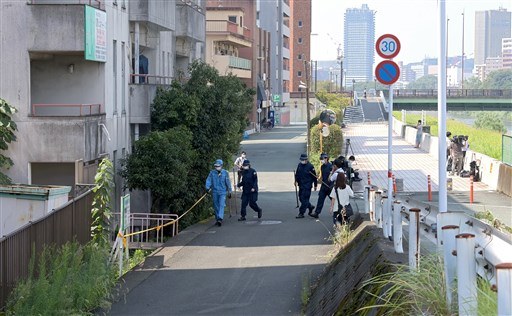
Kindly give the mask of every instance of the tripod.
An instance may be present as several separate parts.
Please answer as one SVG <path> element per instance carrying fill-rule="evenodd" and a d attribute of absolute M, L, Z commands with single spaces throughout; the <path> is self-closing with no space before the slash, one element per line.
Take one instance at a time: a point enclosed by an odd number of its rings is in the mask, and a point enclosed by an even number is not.
<path fill-rule="evenodd" d="M 351 145 L 350 139 L 347 138 L 346 141 L 346 145 L 345 152 L 344 156 L 347 157 L 349 151 L 349 147 L 353 156 L 354 154 L 354 153 L 353 149 Z"/>

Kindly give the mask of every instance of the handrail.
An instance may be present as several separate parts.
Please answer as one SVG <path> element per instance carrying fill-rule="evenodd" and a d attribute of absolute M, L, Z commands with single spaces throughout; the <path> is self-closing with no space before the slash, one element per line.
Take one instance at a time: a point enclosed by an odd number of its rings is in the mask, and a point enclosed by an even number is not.
<path fill-rule="evenodd" d="M 447 89 L 447 97 L 460 97 L 465 98 L 480 97 L 503 98 L 508 98 L 512 97 L 512 90 L 488 89 Z M 437 89 L 395 89 L 393 92 L 394 97 L 412 98 L 417 97 L 437 97 Z"/>
<path fill-rule="evenodd" d="M 33 5 L 74 5 L 72 4 L 79 5 L 87 5 L 98 8 L 102 9 L 104 6 L 103 0 L 30 0 L 30 4 Z"/>
<path fill-rule="evenodd" d="M 148 80 L 154 78 L 156 82 L 157 79 L 161 81 L 159 83 L 155 82 L 154 84 L 159 84 L 168 85 L 174 78 L 170 76 L 153 75 L 147 74 L 130 74 L 130 78 L 131 78 L 130 82 L 133 84 L 150 84 Z M 144 82 L 138 82 L 136 81 L 141 81 L 140 78 L 142 78 Z M 139 80 L 135 79 L 139 77 Z M 161 80 L 162 81 L 164 82 L 162 84 Z"/>
<path fill-rule="evenodd" d="M 87 116 L 98 115 L 105 114 L 102 111 L 102 104 L 32 104 L 32 108 L 31 115 L 34 116 Z M 44 113 L 38 113 L 37 108 L 55 109 L 63 109 L 76 108 L 80 108 L 78 113 L 72 113 L 68 111 L 63 112 L 57 110 L 57 112 L 53 111 L 49 111 L 52 113 L 42 114 Z M 88 107 L 88 112 L 83 112 L 84 106 L 86 110 Z"/>

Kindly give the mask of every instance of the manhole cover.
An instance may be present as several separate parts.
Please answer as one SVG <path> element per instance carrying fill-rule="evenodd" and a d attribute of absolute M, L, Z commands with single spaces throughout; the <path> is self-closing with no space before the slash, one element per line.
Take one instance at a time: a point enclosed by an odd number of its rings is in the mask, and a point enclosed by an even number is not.
<path fill-rule="evenodd" d="M 244 223 L 249 224 L 253 224 L 268 225 L 272 225 L 281 224 L 282 222 L 283 221 L 271 220 L 265 220 L 263 221 L 247 221 Z"/>

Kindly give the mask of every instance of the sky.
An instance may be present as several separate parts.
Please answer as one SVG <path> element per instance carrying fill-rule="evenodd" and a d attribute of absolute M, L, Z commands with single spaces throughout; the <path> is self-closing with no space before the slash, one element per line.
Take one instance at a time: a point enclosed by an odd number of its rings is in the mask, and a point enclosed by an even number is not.
<path fill-rule="evenodd" d="M 343 50 L 343 34 L 344 14 L 347 8 L 360 8 L 362 4 L 367 4 L 371 10 L 377 11 L 375 15 L 376 39 L 383 34 L 390 33 L 396 35 L 401 43 L 401 52 L 394 60 L 407 63 L 420 61 L 426 57 L 437 57 L 438 45 L 438 0 L 312 0 L 312 28 L 311 49 L 311 60 L 335 60 L 339 42 Z M 474 20 L 476 11 L 491 10 L 496 10 L 502 7 L 512 12 L 512 1 L 508 0 L 446 0 L 446 13 L 448 20 L 448 56 L 461 56 L 462 48 L 462 11 L 465 15 L 464 28 L 464 47 L 466 58 L 473 58 L 474 44 Z M 376 64 L 381 58 L 375 55 Z"/>

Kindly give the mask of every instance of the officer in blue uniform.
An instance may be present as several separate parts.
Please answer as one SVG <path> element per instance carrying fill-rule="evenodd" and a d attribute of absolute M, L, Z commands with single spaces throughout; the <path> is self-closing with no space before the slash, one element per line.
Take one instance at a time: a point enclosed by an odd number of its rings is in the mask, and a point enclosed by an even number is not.
<path fill-rule="evenodd" d="M 299 187 L 299 199 L 301 203 L 299 210 L 299 214 L 295 218 L 304 218 L 304 216 L 306 209 L 309 209 L 309 213 L 311 214 L 315 207 L 311 205 L 310 200 L 312 186 L 314 183 L 314 188 L 316 192 L 317 186 L 317 176 L 313 165 L 309 162 L 306 154 L 301 154 L 300 159 L 295 175 L 295 181 Z"/>
<path fill-rule="evenodd" d="M 322 164 L 321 167 L 321 181 L 322 181 L 318 196 L 318 198 L 315 212 L 313 214 L 310 210 L 309 215 L 317 219 L 322 210 L 324 204 L 325 198 L 329 196 L 332 188 L 332 184 L 329 178 L 329 176 L 332 170 L 332 165 L 329 161 L 329 156 L 323 152 L 320 156 L 320 160 Z"/>
<path fill-rule="evenodd" d="M 254 211 L 258 213 L 258 218 L 262 218 L 262 209 L 257 205 L 258 193 L 258 185 L 257 172 L 251 166 L 249 160 L 244 160 L 242 167 L 242 180 L 237 185 L 237 187 L 242 187 L 242 193 L 241 200 L 242 198 L 241 209 L 241 216 L 238 221 L 246 221 L 246 213 L 247 205 L 249 205 Z"/>
<path fill-rule="evenodd" d="M 221 226 L 223 220 L 226 197 L 231 198 L 231 194 L 232 190 L 231 183 L 229 178 L 229 174 L 226 170 L 222 169 L 223 163 L 222 159 L 217 159 L 214 164 L 215 170 L 211 170 L 206 180 L 206 190 L 210 191 L 212 189 L 212 194 L 215 213 L 216 221 L 216 226 Z"/>

